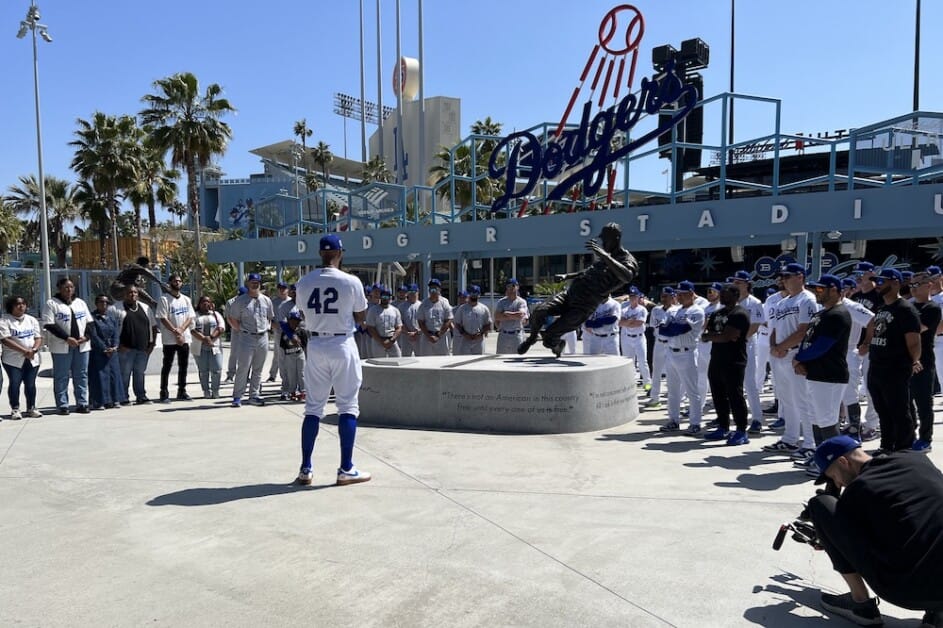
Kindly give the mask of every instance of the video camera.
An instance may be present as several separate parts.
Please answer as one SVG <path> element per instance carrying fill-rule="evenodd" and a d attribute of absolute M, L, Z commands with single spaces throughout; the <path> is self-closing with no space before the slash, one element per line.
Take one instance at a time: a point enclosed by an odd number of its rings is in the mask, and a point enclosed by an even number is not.
<path fill-rule="evenodd" d="M 792 531 L 792 537 L 796 542 L 808 544 L 815 549 L 822 549 L 822 546 L 810 517 L 807 504 L 793 523 L 785 523 L 781 525 L 772 545 L 772 548 L 777 551 L 781 549 L 783 543 L 788 532 Z"/>

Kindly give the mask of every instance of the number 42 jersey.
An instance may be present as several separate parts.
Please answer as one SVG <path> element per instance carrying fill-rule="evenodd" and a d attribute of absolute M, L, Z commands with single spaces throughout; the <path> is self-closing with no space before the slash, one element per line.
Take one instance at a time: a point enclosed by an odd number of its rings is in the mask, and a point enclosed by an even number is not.
<path fill-rule="evenodd" d="M 355 328 L 353 313 L 367 310 L 367 304 L 361 279 L 346 272 L 331 267 L 314 269 L 296 282 L 296 305 L 303 312 L 306 330 L 313 336 L 352 334 Z"/>

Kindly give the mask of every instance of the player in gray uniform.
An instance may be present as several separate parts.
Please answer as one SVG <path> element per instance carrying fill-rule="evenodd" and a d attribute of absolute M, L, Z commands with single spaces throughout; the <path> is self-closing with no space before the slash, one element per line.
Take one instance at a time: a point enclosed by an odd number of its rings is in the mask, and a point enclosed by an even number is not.
<path fill-rule="evenodd" d="M 497 340 L 496 354 L 512 354 L 517 353 L 517 349 L 524 340 L 524 327 L 528 320 L 529 314 L 527 303 L 519 294 L 519 281 L 515 278 L 511 278 L 506 282 L 505 291 L 505 297 L 501 298 L 495 306 L 494 318 L 499 334 Z"/>
<path fill-rule="evenodd" d="M 666 324 L 671 313 L 679 307 L 675 301 L 675 289 L 669 286 L 662 287 L 660 296 L 661 304 L 653 308 L 649 315 L 648 327 L 653 329 L 655 341 L 653 348 L 652 371 L 652 386 L 649 392 L 650 398 L 645 406 L 653 409 L 659 409 L 661 405 L 660 397 L 661 393 L 662 378 L 666 375 L 666 368 L 668 348 L 668 338 L 660 336 L 658 332 L 659 328 Z"/>
<path fill-rule="evenodd" d="M 402 356 L 406 357 L 418 355 L 420 330 L 418 324 L 418 311 L 420 304 L 418 297 L 418 284 L 410 284 L 405 287 L 405 301 L 398 305 L 403 325 L 398 341 Z"/>
<path fill-rule="evenodd" d="M 452 309 L 447 299 L 440 294 L 441 280 L 434 278 L 428 282 L 429 297 L 422 302 L 417 313 L 417 322 L 421 331 L 419 355 L 424 356 L 449 355 L 449 349 L 447 336 L 452 324 Z"/>
<path fill-rule="evenodd" d="M 233 383 L 237 367 L 236 360 L 236 353 L 233 349 L 235 344 L 235 335 L 230 329 L 230 346 L 225 383 Z M 227 300 L 223 313 L 228 317 L 232 305 L 239 296 L 246 294 L 247 290 L 246 286 L 240 286 L 237 291 L 236 295 Z"/>
<path fill-rule="evenodd" d="M 462 337 L 460 355 L 482 355 L 484 351 L 484 339 L 492 328 L 492 320 L 491 313 L 487 306 L 479 303 L 479 299 L 481 291 L 479 286 L 473 285 L 469 287 L 468 296 L 469 301 L 454 317 L 455 332 Z"/>
<path fill-rule="evenodd" d="M 250 402 L 259 405 L 264 405 L 264 401 L 261 397 L 261 383 L 262 371 L 269 348 L 269 340 L 268 333 L 274 318 L 274 310 L 272 302 L 269 297 L 261 293 L 261 276 L 255 272 L 247 276 L 247 293 L 236 298 L 227 314 L 227 319 L 233 331 L 233 351 L 236 355 L 237 368 L 234 386 L 232 407 L 240 407 L 242 396 L 248 386 Z"/>
<path fill-rule="evenodd" d="M 268 382 L 274 382 L 279 372 L 283 353 L 280 349 L 280 343 L 282 331 L 276 316 L 276 320 L 273 320 L 272 328 L 273 332 L 273 359 L 270 368 Z M 288 285 L 283 282 L 279 282 L 276 287 L 277 292 L 276 296 L 271 298 L 274 310 L 277 314 L 281 305 L 288 299 Z"/>
<path fill-rule="evenodd" d="M 402 319 L 400 311 L 390 304 L 392 295 L 390 290 L 382 287 L 380 295 L 380 301 L 377 306 L 368 308 L 365 323 L 372 340 L 371 357 L 401 357 L 401 352 L 397 341 L 402 329 Z"/>
<path fill-rule="evenodd" d="M 705 320 L 703 310 L 694 303 L 695 295 L 693 282 L 681 281 L 676 288 L 680 307 L 670 312 L 666 322 L 657 330 L 660 336 L 668 339 L 667 370 L 668 405 L 668 423 L 659 429 L 664 432 L 671 432 L 680 430 L 680 408 L 682 394 L 686 394 L 689 402 L 689 427 L 684 433 L 688 435 L 699 436 L 701 432 L 702 403 L 697 381 L 698 375 L 696 347 L 704 327 Z"/>
<path fill-rule="evenodd" d="M 762 325 L 766 324 L 766 318 L 762 304 L 759 299 L 750 293 L 752 282 L 751 274 L 744 270 L 739 270 L 727 281 L 739 289 L 740 297 L 739 305 L 746 310 L 750 318 L 750 326 L 747 332 L 747 363 L 744 382 L 744 392 L 752 419 L 747 432 L 754 434 L 760 433 L 763 427 L 761 402 L 757 374 L 757 333 Z M 765 341 L 768 348 L 768 335 Z"/>

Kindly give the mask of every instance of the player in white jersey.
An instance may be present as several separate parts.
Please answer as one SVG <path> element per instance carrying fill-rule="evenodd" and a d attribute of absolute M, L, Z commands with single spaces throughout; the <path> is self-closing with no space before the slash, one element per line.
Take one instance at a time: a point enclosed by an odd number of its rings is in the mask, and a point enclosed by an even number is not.
<path fill-rule="evenodd" d="M 319 247 L 322 265 L 296 282 L 299 308 L 303 314 L 309 337 L 309 357 L 305 366 L 306 403 L 301 436 L 302 460 L 297 480 L 297 484 L 310 485 L 313 478 L 311 458 L 319 428 L 332 387 L 335 393 L 341 454 L 336 483 L 342 485 L 369 481 L 371 473 L 355 468 L 352 459 L 359 409 L 359 391 L 362 381 L 362 368 L 354 334 L 356 326 L 365 322 L 367 306 L 363 285 L 359 278 L 340 269 L 343 253 L 342 241 L 336 234 L 329 234 L 320 239 Z"/>
<path fill-rule="evenodd" d="M 619 322 L 621 315 L 621 305 L 610 296 L 600 304 L 588 319 L 584 322 L 583 337 L 584 353 L 588 355 L 619 355 Z"/>
<path fill-rule="evenodd" d="M 705 323 L 703 309 L 694 304 L 695 296 L 693 283 L 689 281 L 681 281 L 676 289 L 680 307 L 670 312 L 666 322 L 657 330 L 660 336 L 668 339 L 667 368 L 668 410 L 668 423 L 660 428 L 663 433 L 680 430 L 680 408 L 682 395 L 686 393 L 689 403 L 689 427 L 684 433 L 688 435 L 697 436 L 701 435 L 701 414 L 702 404 L 697 379 L 697 357 L 696 348 Z"/>
<path fill-rule="evenodd" d="M 707 397 L 709 393 L 708 384 L 708 370 L 710 362 L 711 350 L 712 342 L 705 342 L 699 337 L 697 345 L 698 387 L 701 396 L 702 406 L 702 413 L 707 404 Z M 712 313 L 721 307 L 720 298 L 720 292 L 723 288 L 723 284 L 719 282 L 714 282 L 708 287 L 707 296 L 707 305 L 703 307 L 706 322 Z"/>
<path fill-rule="evenodd" d="M 849 379 L 843 395 L 843 400 L 849 425 L 844 429 L 843 434 L 861 440 L 861 410 L 859 402 L 859 389 L 862 378 L 863 359 L 858 346 L 863 331 L 874 317 L 874 313 L 863 304 L 851 299 L 851 295 L 856 289 L 855 279 L 847 278 L 842 280 L 843 294 L 842 304 L 846 307 L 851 318 L 852 325 L 849 335 L 848 349 L 846 359 L 849 372 Z"/>
<path fill-rule="evenodd" d="M 778 417 L 770 427 L 774 429 L 783 429 L 785 425 L 776 395 L 775 376 L 770 359 L 770 347 L 769 334 L 771 333 L 774 309 L 776 304 L 784 298 L 786 294 L 781 276 L 776 276 L 776 287 L 769 287 L 763 305 L 764 315 L 766 319 L 765 332 L 765 338 L 762 338 L 763 347 L 758 347 L 758 370 L 766 371 L 768 365 L 770 381 L 773 392 L 773 404 L 769 409 L 764 410 L 764 414 L 772 414 Z M 762 390 L 762 380 L 759 371 L 757 377 L 758 387 Z"/>
<path fill-rule="evenodd" d="M 654 340 L 652 362 L 652 387 L 649 393 L 650 398 L 646 406 L 656 410 L 661 407 L 660 397 L 662 381 L 662 377 L 666 375 L 666 368 L 668 348 L 668 338 L 658 335 L 658 329 L 667 323 L 667 319 L 672 311 L 680 308 L 675 301 L 675 289 L 669 286 L 662 287 L 660 296 L 661 304 L 653 308 L 649 315 L 648 327 L 653 328 Z"/>
<path fill-rule="evenodd" d="M 818 308 L 813 294 L 804 288 L 805 268 L 798 263 L 789 263 L 780 273 L 784 280 L 786 296 L 773 306 L 769 323 L 771 327 L 770 337 L 771 359 L 775 375 L 776 394 L 785 423 L 785 430 L 781 440 L 762 448 L 767 451 L 793 453 L 804 456 L 805 450 L 813 447 L 812 420 L 807 383 L 804 377 L 794 373 L 793 360 L 804 337 L 809 324 Z M 801 451 L 799 447 L 800 429 L 805 433 L 805 446 Z"/>
<path fill-rule="evenodd" d="M 750 318 L 750 326 L 747 332 L 747 362 L 744 381 L 744 392 L 752 419 L 748 428 L 749 433 L 760 433 L 763 427 L 762 416 L 762 408 L 760 398 L 761 380 L 758 376 L 758 349 L 757 334 L 762 326 L 766 324 L 766 317 L 763 306 L 759 299 L 751 294 L 752 278 L 748 271 L 742 270 L 736 272 L 729 280 L 739 290 L 740 300 L 738 304 L 746 310 Z M 766 336 L 766 359 L 768 362 L 768 332 Z M 763 367 L 765 376 L 765 361 Z"/>
<path fill-rule="evenodd" d="M 650 371 L 647 359 L 647 345 L 645 335 L 645 325 L 648 314 L 648 310 L 640 303 L 641 291 L 635 286 L 630 286 L 628 291 L 629 299 L 622 304 L 622 310 L 619 324 L 621 329 L 621 345 L 622 355 L 633 360 L 642 380 L 643 388 L 648 391 L 652 388 Z"/>

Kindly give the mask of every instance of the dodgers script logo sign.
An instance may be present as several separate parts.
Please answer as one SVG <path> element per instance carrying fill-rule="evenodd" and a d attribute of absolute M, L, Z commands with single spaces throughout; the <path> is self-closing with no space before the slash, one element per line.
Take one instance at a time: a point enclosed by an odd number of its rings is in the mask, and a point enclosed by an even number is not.
<path fill-rule="evenodd" d="M 492 212 L 505 210 L 510 200 L 529 196 L 541 179 L 551 179 L 565 175 L 547 196 L 546 201 L 562 200 L 572 187 L 581 183 L 584 195 L 595 195 L 602 186 L 609 166 L 638 148 L 654 140 L 680 123 L 695 106 L 698 96 L 696 88 L 683 82 L 683 72 L 679 76 L 673 60 L 667 63 L 663 74 L 641 79 L 639 93 L 631 93 L 640 44 L 644 30 L 644 21 L 641 14 L 634 6 L 625 4 L 610 10 L 600 24 L 598 42 L 593 48 L 555 133 L 544 143 L 533 134 L 525 131 L 509 135 L 493 150 L 489 163 L 489 176 L 496 179 L 506 176 L 506 189 L 493 201 Z M 644 114 L 653 115 L 667 107 L 673 107 L 673 115 L 654 130 L 620 145 L 613 141 L 619 133 L 627 135 Z M 579 126 L 565 131 L 565 123 L 595 63 L 596 69 L 590 87 L 590 97 L 583 106 Z M 625 46 L 613 45 L 620 18 L 630 19 L 624 31 Z M 618 101 L 627 59 L 631 55 L 626 84 L 630 93 Z M 601 78 L 604 82 L 596 104 L 599 111 L 593 115 L 593 97 Z M 610 85 L 614 104 L 603 110 L 603 104 L 609 95 Z M 507 164 L 501 163 L 503 154 L 507 154 Z"/>

